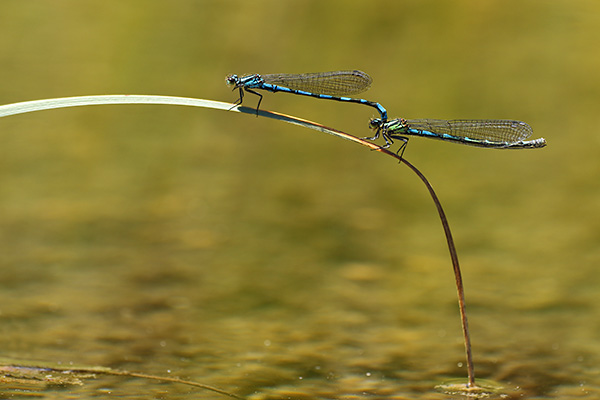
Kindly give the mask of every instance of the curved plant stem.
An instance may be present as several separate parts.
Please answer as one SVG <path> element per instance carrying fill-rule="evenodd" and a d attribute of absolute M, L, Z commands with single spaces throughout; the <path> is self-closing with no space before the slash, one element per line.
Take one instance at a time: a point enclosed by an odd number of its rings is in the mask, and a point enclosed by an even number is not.
<path fill-rule="evenodd" d="M 183 384 L 188 386 L 192 386 L 211 391 L 230 397 L 240 400 L 245 400 L 244 397 L 239 396 L 221 389 L 211 386 L 192 381 L 183 380 L 179 378 L 171 377 L 156 376 L 147 374 L 127 371 L 117 370 L 109 370 L 102 373 L 109 375 L 113 375 L 131 377 L 153 380 L 174 383 Z"/>
<path fill-rule="evenodd" d="M 146 379 L 156 381 L 181 384 L 195 387 L 207 390 L 240 400 L 245 400 L 242 397 L 218 388 L 192 381 L 185 380 L 175 377 L 166 377 L 96 366 L 58 366 L 51 363 L 21 360 L 2 357 L 0 360 L 0 372 L 3 376 L 2 382 L 7 384 L 16 383 L 24 384 L 34 382 L 38 384 L 43 383 L 59 385 L 80 385 L 84 379 L 92 378 L 98 375 L 107 375 Z"/>
<path fill-rule="evenodd" d="M 468 376 L 467 388 L 476 388 L 471 345 L 466 312 L 464 291 L 461 273 L 457 254 L 449 224 L 438 197 L 430 184 L 421 172 L 404 158 L 371 142 L 332 128 L 310 121 L 287 115 L 269 111 L 259 110 L 258 115 L 305 127 L 336 136 L 359 144 L 397 159 L 411 169 L 421 180 L 427 188 L 437 209 L 444 231 L 452 262 L 458 295 L 459 308 L 465 345 Z M 254 115 L 258 114 L 255 109 L 217 101 L 181 97 L 144 95 L 102 95 L 98 96 L 87 96 L 31 101 L 0 106 L 0 117 L 30 112 L 57 108 L 94 105 L 121 104 L 154 104 L 191 106 L 209 108 Z M 204 386 L 204 388 L 234 397 L 238 397 L 214 388 Z M 132 373 L 126 373 L 133 377 Z"/>
<path fill-rule="evenodd" d="M 437 196 L 431 185 L 425 177 L 419 170 L 402 157 L 401 161 L 406 165 L 420 178 L 427 188 L 436 206 L 445 234 L 452 262 L 457 290 L 460 316 L 463 333 L 466 356 L 468 379 L 467 388 L 471 388 L 476 386 L 474 372 L 474 368 L 469 330 L 465 304 L 464 288 L 457 254 L 450 228 L 445 213 Z"/>

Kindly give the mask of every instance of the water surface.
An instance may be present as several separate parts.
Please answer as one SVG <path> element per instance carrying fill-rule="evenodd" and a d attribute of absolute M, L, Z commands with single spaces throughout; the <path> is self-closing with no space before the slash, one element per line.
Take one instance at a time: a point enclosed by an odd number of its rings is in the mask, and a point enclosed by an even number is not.
<path fill-rule="evenodd" d="M 215 111 L 153 106 L 111 106 L 40 112 L 0 120 L 0 310 L 3 357 L 109 367 L 196 380 L 252 399 L 315 398 L 455 399 L 434 390 L 435 384 L 467 376 L 450 259 L 433 205 L 416 177 L 397 162 L 344 141 L 267 120 Z M 108 93 L 170 94 L 233 101 L 235 97 L 223 83 L 227 73 L 294 72 L 359 68 L 371 73 L 375 84 L 365 97 L 381 102 L 392 116 L 447 118 L 510 118 L 526 120 L 550 145 L 544 149 L 506 152 L 412 139 L 404 155 L 428 176 L 447 210 L 463 267 L 477 376 L 504 384 L 508 398 L 591 399 L 598 397 L 599 330 L 598 225 L 598 69 L 599 9 L 594 3 L 552 2 L 372 2 L 349 5 L 345 2 L 251 3 L 185 2 L 169 7 L 137 2 L 111 7 L 103 2 L 64 2 L 61 10 L 34 3 L 7 2 L 0 5 L 2 104 L 43 98 Z M 319 121 L 360 136 L 368 134 L 369 108 L 268 93 L 261 106 Z M 109 393 L 142 398 L 213 398 L 221 396 L 186 386 L 100 376 L 79 387 L 43 389 L 48 396 L 85 398 Z"/>

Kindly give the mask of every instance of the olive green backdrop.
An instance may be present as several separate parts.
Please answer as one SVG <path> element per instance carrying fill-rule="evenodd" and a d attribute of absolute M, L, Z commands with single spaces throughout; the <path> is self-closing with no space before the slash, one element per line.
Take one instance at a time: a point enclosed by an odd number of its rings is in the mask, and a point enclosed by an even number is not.
<path fill-rule="evenodd" d="M 447 248 L 434 206 L 421 183 L 409 170 L 390 158 L 340 139 L 262 118 L 205 109 L 138 105 L 73 108 L 20 115 L 0 120 L 0 354 L 11 357 L 99 365 L 195 379 L 252 398 L 448 398 L 432 386 L 466 374 L 454 283 Z M 384 104 L 392 118 L 506 118 L 527 121 L 549 146 L 539 150 L 506 151 L 474 148 L 413 137 L 404 155 L 431 180 L 448 214 L 463 267 L 477 376 L 495 380 L 530 398 L 594 398 L 600 389 L 597 366 L 600 361 L 599 199 L 600 5 L 591 1 L 137 1 L 3 0 L 0 4 L 0 103 L 92 94 L 153 94 L 196 97 L 231 102 L 238 97 L 225 86 L 226 74 L 314 72 L 358 68 L 372 75 L 374 83 L 364 97 Z M 313 120 L 366 137 L 371 107 L 266 92 L 261 107 Z M 214 398 L 217 394 L 182 387 L 103 379 L 64 392 L 85 398 L 107 388 L 126 397 Z M 244 105 L 255 106 L 256 96 L 246 96 Z"/>

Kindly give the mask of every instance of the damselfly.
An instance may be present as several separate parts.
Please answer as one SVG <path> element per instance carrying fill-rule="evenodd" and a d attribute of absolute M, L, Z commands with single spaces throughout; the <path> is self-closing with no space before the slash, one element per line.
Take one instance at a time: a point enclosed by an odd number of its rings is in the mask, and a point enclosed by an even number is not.
<path fill-rule="evenodd" d="M 386 141 L 386 145 L 393 143 L 393 139 L 401 140 L 403 143 L 399 151 L 403 151 L 409 139 L 407 136 L 418 136 L 431 138 L 473 146 L 504 149 L 529 148 L 539 148 L 547 146 L 544 138 L 532 140 L 524 140 L 532 136 L 533 130 L 526 122 L 510 120 L 465 120 L 417 119 L 409 120 L 402 118 L 386 121 L 379 119 L 371 119 L 369 128 L 377 130 L 374 140 L 381 134 Z"/>
<path fill-rule="evenodd" d="M 267 74 L 263 75 L 255 74 L 239 77 L 235 75 L 227 76 L 226 83 L 239 91 L 239 99 L 235 102 L 236 106 L 242 103 L 245 91 L 259 96 L 257 108 L 257 115 L 262 99 L 262 95 L 255 91 L 256 89 L 274 92 L 284 92 L 325 99 L 363 104 L 376 108 L 380 114 L 380 121 L 387 122 L 387 111 L 378 103 L 362 99 L 347 97 L 342 96 L 352 95 L 363 92 L 370 87 L 372 80 L 370 76 L 362 71 L 354 70 L 350 71 L 339 71 L 299 74 Z"/>

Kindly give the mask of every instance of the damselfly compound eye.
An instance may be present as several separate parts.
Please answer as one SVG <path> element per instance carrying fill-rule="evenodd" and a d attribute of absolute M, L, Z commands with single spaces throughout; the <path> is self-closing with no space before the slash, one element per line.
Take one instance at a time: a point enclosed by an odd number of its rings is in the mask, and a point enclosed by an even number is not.
<path fill-rule="evenodd" d="M 226 78 L 226 84 L 230 86 L 235 86 L 237 83 L 239 79 L 236 74 L 232 75 L 228 75 Z"/>

